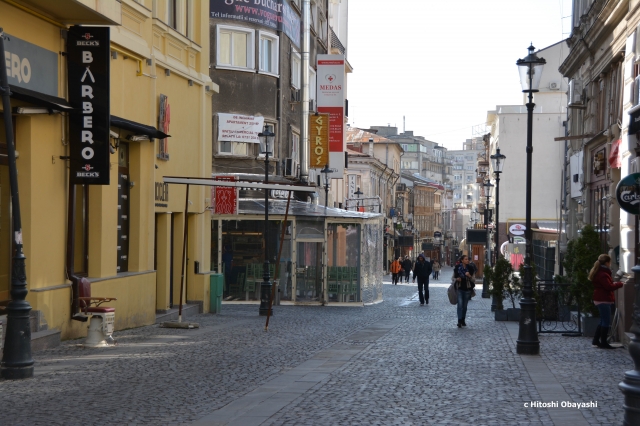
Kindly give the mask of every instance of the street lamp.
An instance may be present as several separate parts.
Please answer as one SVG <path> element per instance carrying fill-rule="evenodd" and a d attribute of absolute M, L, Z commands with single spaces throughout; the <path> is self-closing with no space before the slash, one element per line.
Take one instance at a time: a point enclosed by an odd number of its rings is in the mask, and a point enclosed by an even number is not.
<path fill-rule="evenodd" d="M 523 297 L 520 302 L 521 310 L 517 348 L 517 354 L 538 355 L 540 347 L 536 327 L 536 303 L 533 298 L 532 277 L 532 241 L 531 218 L 532 166 L 532 138 L 533 112 L 535 105 L 533 101 L 533 93 L 538 91 L 541 75 L 546 61 L 535 54 L 533 45 L 530 45 L 528 55 L 523 59 L 518 59 L 517 64 L 520 75 L 522 91 L 528 93 L 527 114 L 527 139 L 526 154 L 527 158 L 526 171 L 526 201 L 525 205 L 526 213 L 525 235 L 526 239 L 526 253 L 524 269 L 524 282 Z"/>
<path fill-rule="evenodd" d="M 261 286 L 261 300 L 259 310 L 259 315 L 263 316 L 272 315 L 271 303 L 271 289 L 272 285 L 270 281 L 268 243 L 269 197 L 269 190 L 265 188 L 265 212 L 264 235 L 264 247 L 265 253 L 263 271 L 263 282 Z M 265 184 L 268 184 L 269 164 L 269 155 L 273 153 L 273 149 L 275 134 L 270 131 L 270 126 L 265 125 L 263 132 L 258 134 L 260 141 L 261 154 L 265 154 Z"/>
<path fill-rule="evenodd" d="M 330 179 L 329 174 L 332 173 L 332 169 L 329 168 L 327 163 L 324 167 L 320 172 L 324 174 L 325 190 L 325 208 L 327 208 L 328 204 L 328 194 Z"/>
<path fill-rule="evenodd" d="M 359 186 L 354 194 L 355 195 L 358 197 L 357 203 L 357 207 L 356 211 L 359 211 L 359 200 L 361 195 L 363 195 L 362 191 L 361 193 Z"/>
<path fill-rule="evenodd" d="M 499 146 L 496 150 L 496 154 L 490 156 L 496 180 L 496 195 L 495 199 L 496 215 L 495 221 L 496 227 L 495 236 L 496 252 L 496 262 L 500 253 L 499 226 L 499 190 L 500 174 L 502 173 L 506 156 L 500 153 L 500 149 Z"/>
<path fill-rule="evenodd" d="M 490 199 L 494 185 L 487 179 L 483 184 L 484 192 L 486 199 L 486 203 L 484 211 L 484 221 L 486 236 L 485 265 L 490 265 L 490 244 L 489 221 L 489 207 Z M 483 273 L 483 287 L 482 298 L 489 298 L 489 284 L 486 278 Z"/>
<path fill-rule="evenodd" d="M 22 234 L 15 149 L 11 116 L 10 93 L 6 68 L 0 65 L 0 92 L 2 100 L 9 171 L 10 192 L 13 218 L 13 229 L 15 233 L 13 263 L 11 270 L 11 300 L 7 306 L 7 322 L 6 335 L 2 361 L 0 367 L 0 376 L 5 379 L 23 379 L 33 377 L 34 369 L 34 362 L 31 352 L 31 334 L 29 314 L 31 310 L 30 304 L 25 300 L 28 293 L 26 279 L 25 262 L 26 258 L 23 253 Z M 4 33 L 0 27 L 0 53 L 4 56 Z"/>

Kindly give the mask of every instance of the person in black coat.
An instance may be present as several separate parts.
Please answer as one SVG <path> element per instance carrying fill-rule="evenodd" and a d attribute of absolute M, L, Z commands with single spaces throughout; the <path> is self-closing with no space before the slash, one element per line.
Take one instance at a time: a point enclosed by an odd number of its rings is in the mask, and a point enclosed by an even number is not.
<path fill-rule="evenodd" d="M 429 278 L 432 271 L 431 263 L 426 261 L 425 256 L 421 253 L 418 257 L 418 259 L 415 263 L 413 271 L 413 282 L 415 282 L 417 277 L 418 283 L 418 288 L 420 304 L 422 307 L 425 303 L 428 304 L 429 296 L 429 291 L 428 287 L 429 283 Z M 424 296 L 423 293 L 423 287 L 424 289 Z"/>
<path fill-rule="evenodd" d="M 405 258 L 403 262 L 402 261 L 402 265 L 405 275 L 405 282 L 408 283 L 409 281 L 410 273 L 412 269 L 412 262 L 409 256 L 405 256 Z"/>

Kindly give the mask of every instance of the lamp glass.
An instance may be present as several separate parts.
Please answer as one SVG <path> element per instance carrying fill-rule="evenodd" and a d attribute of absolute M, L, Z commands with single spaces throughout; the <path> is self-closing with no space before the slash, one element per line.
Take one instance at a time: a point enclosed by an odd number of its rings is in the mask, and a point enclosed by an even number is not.
<path fill-rule="evenodd" d="M 546 62 L 543 58 L 539 58 L 534 52 L 535 48 L 531 45 L 528 49 L 530 53 L 523 59 L 519 59 L 516 63 L 519 69 L 521 86 L 523 92 L 533 92 L 538 91 L 543 69 Z"/>
<path fill-rule="evenodd" d="M 494 187 L 494 185 L 489 181 L 488 181 L 483 185 L 485 193 L 485 197 L 486 197 L 490 198 L 492 195 L 492 191 Z"/>
<path fill-rule="evenodd" d="M 275 135 L 272 131 L 271 133 L 269 126 L 265 126 L 263 132 L 258 134 L 260 142 L 260 148 L 261 154 L 267 154 L 265 153 L 272 154 L 273 152 L 273 147 Z"/>
<path fill-rule="evenodd" d="M 506 156 L 500 153 L 500 149 L 498 148 L 497 147 L 496 154 L 490 156 L 494 172 L 501 173 L 502 173 Z"/>

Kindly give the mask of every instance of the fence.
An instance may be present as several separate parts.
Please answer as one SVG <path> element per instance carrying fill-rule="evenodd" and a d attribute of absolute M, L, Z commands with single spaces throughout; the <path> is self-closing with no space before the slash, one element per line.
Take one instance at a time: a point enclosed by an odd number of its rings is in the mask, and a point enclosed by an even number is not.
<path fill-rule="evenodd" d="M 538 333 L 561 333 L 566 336 L 582 336 L 582 331 L 579 306 L 574 305 L 573 298 L 570 293 L 569 288 L 569 284 L 558 283 L 548 280 L 542 280 L 537 283 L 537 302 Z M 572 311 L 576 311 L 578 315 L 572 315 Z"/>

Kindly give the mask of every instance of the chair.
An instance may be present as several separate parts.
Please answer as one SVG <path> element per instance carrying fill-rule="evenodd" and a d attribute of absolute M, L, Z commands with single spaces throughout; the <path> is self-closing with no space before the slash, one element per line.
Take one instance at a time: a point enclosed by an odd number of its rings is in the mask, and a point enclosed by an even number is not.
<path fill-rule="evenodd" d="M 84 346 L 89 347 L 105 347 L 116 343 L 112 336 L 115 319 L 115 308 L 102 306 L 102 303 L 118 300 L 116 298 L 106 297 L 91 297 L 91 284 L 89 280 L 83 277 L 78 283 L 79 305 L 82 313 L 91 317 L 88 329 L 88 334 Z"/>
<path fill-rule="evenodd" d="M 337 297 L 339 293 L 340 289 L 339 269 L 336 267 L 329 266 L 327 269 L 328 296 L 330 297 L 333 293 Z"/>

